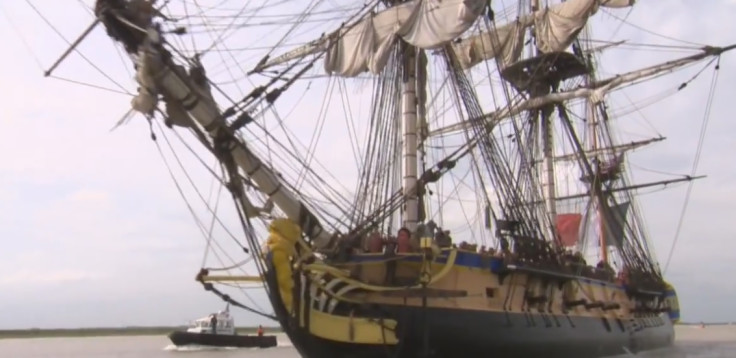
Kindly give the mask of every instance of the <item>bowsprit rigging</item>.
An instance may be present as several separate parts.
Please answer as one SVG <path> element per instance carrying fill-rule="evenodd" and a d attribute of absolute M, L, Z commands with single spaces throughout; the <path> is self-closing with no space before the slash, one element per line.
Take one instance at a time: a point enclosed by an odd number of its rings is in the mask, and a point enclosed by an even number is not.
<path fill-rule="evenodd" d="M 96 0 L 95 13 L 110 37 L 131 55 L 139 88 L 131 106 L 154 123 L 161 117 L 169 130 L 190 132 L 220 164 L 223 175 L 213 173 L 228 190 L 245 237 L 238 241 L 253 258 L 258 276 L 216 275 L 204 268 L 196 277 L 206 288 L 236 306 L 278 320 L 302 357 L 451 356 L 501 356 L 591 357 L 654 349 L 672 344 L 679 308 L 675 290 L 664 278 L 655 259 L 637 202 L 637 189 L 695 179 L 695 175 L 652 183 L 631 183 L 626 172 L 629 152 L 665 138 L 621 142 L 606 100 L 614 91 L 662 77 L 700 61 L 716 59 L 736 46 L 693 48 L 694 54 L 602 79 L 597 70 L 596 53 L 625 43 L 621 41 L 594 48 L 590 26 L 600 11 L 613 12 L 635 6 L 632 0 L 523 1 L 511 7 L 485 0 L 436 0 L 386 1 L 317 10 L 324 3 L 290 4 L 305 9 L 288 22 L 282 8 L 270 2 L 243 5 L 230 17 L 221 14 L 226 4 L 192 13 L 184 2 L 184 16 L 166 15 L 174 4 L 140 0 Z M 235 19 L 246 34 L 258 26 L 277 26 L 258 40 L 277 44 L 252 57 L 257 63 L 246 68 L 227 47 L 220 49 L 222 71 L 240 70 L 254 88 L 232 96 L 213 80 L 212 67 L 204 59 L 233 37 Z M 274 312 L 271 316 L 237 301 L 215 284 L 262 282 Z M 219 32 L 205 52 L 189 51 L 176 35 L 201 39 L 171 19 L 197 19 Z M 369 96 L 341 91 L 342 114 L 327 99 L 335 88 L 341 90 L 357 77 L 374 83 Z M 332 131 L 321 139 L 336 145 L 318 152 L 323 126 L 346 122 L 348 146 Z M 331 10 L 340 15 L 340 22 L 315 38 L 304 26 L 310 23 L 331 23 L 323 15 Z M 301 106 L 291 123 L 298 131 L 275 135 L 287 122 L 278 109 Z M 308 131 L 316 135 L 306 146 L 298 138 Z M 337 162 L 338 175 L 327 175 L 329 162 Z M 353 100 L 370 103 L 353 112 Z M 325 99 L 316 104 L 319 89 L 325 90 Z M 275 21 L 253 23 L 258 15 Z M 355 176 L 344 174 L 355 166 Z M 265 120 L 273 112 L 276 122 Z"/>

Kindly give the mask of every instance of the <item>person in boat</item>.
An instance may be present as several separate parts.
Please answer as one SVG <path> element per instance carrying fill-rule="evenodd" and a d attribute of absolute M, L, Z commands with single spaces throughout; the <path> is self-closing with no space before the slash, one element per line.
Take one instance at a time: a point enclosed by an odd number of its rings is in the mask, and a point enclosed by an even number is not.
<path fill-rule="evenodd" d="M 262 325 L 259 325 L 257 332 L 257 334 L 260 338 L 261 337 L 264 335 L 264 331 Z"/>
<path fill-rule="evenodd" d="M 212 328 L 212 332 L 213 334 L 217 334 L 216 327 L 217 329 L 217 318 L 215 314 L 212 314 L 211 316 L 210 323 Z"/>

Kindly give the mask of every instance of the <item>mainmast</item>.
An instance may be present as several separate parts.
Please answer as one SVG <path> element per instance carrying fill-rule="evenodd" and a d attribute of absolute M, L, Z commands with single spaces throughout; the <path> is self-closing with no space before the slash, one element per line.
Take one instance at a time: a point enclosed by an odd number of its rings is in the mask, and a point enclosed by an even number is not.
<path fill-rule="evenodd" d="M 401 117 L 403 142 L 402 155 L 402 171 L 403 175 L 402 182 L 404 201 L 402 208 L 401 219 L 402 226 L 414 233 L 421 218 L 420 211 L 422 207 L 420 203 L 422 191 L 418 186 L 418 170 L 420 163 L 418 156 L 421 139 L 419 133 L 418 119 L 420 120 L 423 131 L 426 131 L 426 122 L 425 97 L 419 98 L 417 91 L 418 80 L 421 76 L 420 86 L 424 86 L 426 79 L 426 63 L 422 49 L 403 41 L 402 61 L 403 67 L 402 90 L 402 113 Z M 389 6 L 399 5 L 405 0 L 394 0 L 389 2 Z M 417 118 L 419 113 L 422 118 Z"/>
<path fill-rule="evenodd" d="M 402 226 L 408 228 L 412 233 L 416 229 L 419 218 L 419 204 L 417 182 L 417 170 L 418 166 L 417 155 L 417 106 L 416 83 L 417 65 L 416 61 L 417 57 L 417 48 L 411 45 L 405 44 L 403 55 L 404 69 L 402 96 L 403 148 L 403 191 L 405 198 L 402 216 Z"/>
<path fill-rule="evenodd" d="M 543 159 L 542 168 L 544 195 L 547 214 L 550 220 L 551 230 L 550 237 L 554 237 L 556 224 L 556 186 L 554 166 L 554 148 L 553 129 L 551 115 L 554 110 L 554 105 L 550 104 L 541 108 L 539 111 L 534 111 L 537 115 L 539 120 Z M 550 93 L 550 87 L 545 85 L 530 91 L 533 97 L 543 96 Z M 539 9 L 539 0 L 531 0 L 531 12 L 536 13 Z M 538 56 L 542 54 L 537 46 L 533 43 L 534 51 L 534 55 Z M 531 27 L 532 36 L 535 36 L 534 27 Z"/>

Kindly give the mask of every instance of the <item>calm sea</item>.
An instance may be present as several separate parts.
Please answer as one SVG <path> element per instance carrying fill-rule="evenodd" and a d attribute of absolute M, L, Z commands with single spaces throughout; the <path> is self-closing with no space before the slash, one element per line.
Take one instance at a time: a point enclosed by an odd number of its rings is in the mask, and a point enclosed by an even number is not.
<path fill-rule="evenodd" d="M 186 348 L 173 347 L 165 336 L 142 336 L 75 338 L 54 338 L 8 339 L 0 340 L 0 358 L 205 358 L 246 358 L 250 357 L 269 358 L 295 358 L 299 356 L 285 336 L 279 335 L 279 347 L 267 349 L 215 349 L 198 347 Z M 736 326 L 711 326 L 704 328 L 680 326 L 677 329 L 677 339 L 674 348 L 666 350 L 637 355 L 636 357 L 659 358 L 736 358 Z"/>

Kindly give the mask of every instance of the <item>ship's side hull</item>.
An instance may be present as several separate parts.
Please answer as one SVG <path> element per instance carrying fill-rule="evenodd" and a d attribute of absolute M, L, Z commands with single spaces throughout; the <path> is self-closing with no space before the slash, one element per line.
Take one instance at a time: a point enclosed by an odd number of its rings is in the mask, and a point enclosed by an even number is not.
<path fill-rule="evenodd" d="M 266 275 L 272 303 L 285 331 L 301 355 L 306 358 L 349 357 L 383 357 L 394 356 L 409 357 L 424 357 L 426 352 L 433 357 L 532 357 L 536 356 L 568 358 L 593 358 L 654 349 L 671 345 L 674 340 L 674 330 L 670 319 L 664 314 L 642 318 L 634 318 L 623 320 L 591 315 L 542 314 L 538 312 L 487 311 L 458 308 L 423 307 L 380 304 L 383 318 L 396 320 L 395 336 L 399 339 L 399 344 L 360 344 L 334 341 L 320 338 L 298 324 L 291 318 L 283 304 L 279 293 L 277 279 L 272 268 Z"/>
<path fill-rule="evenodd" d="M 615 320 L 580 316 L 557 316 L 534 313 L 500 312 L 435 309 L 414 308 L 409 310 L 408 314 L 397 313 L 401 324 L 407 325 L 406 330 L 412 333 L 404 338 L 411 346 L 408 350 L 412 352 L 422 352 L 424 348 L 422 335 L 426 333 L 429 350 L 436 352 L 438 357 L 484 357 L 492 355 L 494 357 L 558 357 L 562 358 L 585 357 L 600 357 L 624 353 L 628 350 L 633 352 L 664 347 L 672 343 L 674 339 L 674 332 L 671 322 L 664 316 L 648 319 L 649 327 L 641 328 L 642 320 L 635 325 L 630 322 L 619 323 Z M 396 311 L 407 311 L 406 307 L 395 307 Z"/>
<path fill-rule="evenodd" d="M 167 335 L 172 343 L 177 346 L 196 345 L 222 347 L 264 348 L 275 347 L 277 344 L 277 337 L 272 335 L 264 336 L 254 336 L 240 335 L 195 333 L 180 331 L 175 331 Z"/>

